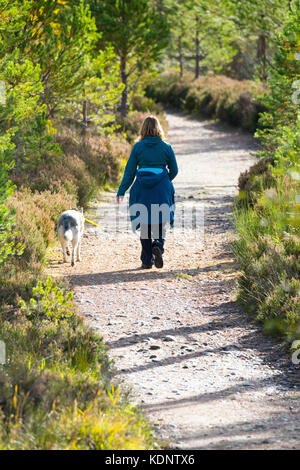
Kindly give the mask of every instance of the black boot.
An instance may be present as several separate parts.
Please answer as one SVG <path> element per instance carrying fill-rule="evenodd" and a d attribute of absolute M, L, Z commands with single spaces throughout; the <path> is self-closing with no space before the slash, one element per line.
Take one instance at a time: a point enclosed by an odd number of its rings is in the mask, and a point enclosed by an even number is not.
<path fill-rule="evenodd" d="M 141 257 L 142 265 L 142 269 L 151 269 L 154 262 L 152 251 L 152 248 L 151 231 L 149 226 L 143 226 L 141 232 L 141 244 L 142 248 Z"/>
<path fill-rule="evenodd" d="M 163 266 L 163 253 L 161 249 L 158 245 L 154 245 L 152 248 L 152 252 L 154 256 L 154 263 L 156 268 L 162 268 Z"/>
<path fill-rule="evenodd" d="M 142 264 L 141 269 L 152 269 L 152 263 L 151 265 L 147 265 L 143 263 Z"/>

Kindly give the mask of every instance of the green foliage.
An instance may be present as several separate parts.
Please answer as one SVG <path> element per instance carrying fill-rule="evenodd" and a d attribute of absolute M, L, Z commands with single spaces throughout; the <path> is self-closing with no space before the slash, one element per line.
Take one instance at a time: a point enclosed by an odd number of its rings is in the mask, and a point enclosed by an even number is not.
<path fill-rule="evenodd" d="M 299 5 L 296 1 L 294 11 L 290 16 L 290 19 L 286 25 L 283 33 L 276 36 L 276 49 L 268 83 L 270 93 L 264 95 L 262 100 L 269 112 L 262 114 L 260 121 L 264 127 L 265 131 L 256 133 L 265 147 L 265 151 L 261 155 L 266 155 L 273 154 L 275 149 L 280 145 L 279 141 L 282 135 L 283 129 L 287 127 L 293 128 L 296 124 L 299 117 L 299 97 L 297 100 L 299 86 L 300 68 L 300 60 L 296 58 L 300 47 L 299 41 L 300 29 L 299 25 L 300 19 Z"/>
<path fill-rule="evenodd" d="M 136 142 L 138 136 L 143 122 L 145 118 L 149 115 L 149 110 L 148 112 L 144 111 L 138 111 L 136 110 L 131 112 L 124 118 L 120 118 L 120 129 L 125 132 L 127 141 L 132 145 Z M 168 124 L 164 114 L 157 112 L 156 115 L 159 119 L 164 131 L 165 135 L 167 135 L 168 128 Z M 150 109 L 156 109 L 158 110 L 159 108 L 154 107 Z M 144 107 L 140 104 L 140 109 Z"/>
<path fill-rule="evenodd" d="M 291 2 L 287 0 L 247 0 L 243 1 L 235 0 L 217 0 L 213 2 L 206 0 L 187 0 L 183 2 L 178 0 L 153 0 L 159 10 L 166 15 L 170 29 L 170 42 L 163 60 L 162 69 L 169 69 L 175 66 L 182 78 L 183 73 L 193 71 L 194 77 L 198 78 L 200 74 L 205 74 L 209 71 L 239 79 L 252 79 L 258 75 L 262 80 L 266 79 L 268 65 L 272 59 L 276 45 L 273 36 L 274 31 L 280 31 L 284 22 L 287 17 Z"/>
<path fill-rule="evenodd" d="M 42 102 L 46 104 L 49 114 L 55 109 L 58 103 L 67 98 L 80 87 L 85 77 L 84 63 L 86 54 L 90 49 L 92 43 L 95 39 L 95 26 L 88 9 L 83 2 L 53 0 L 28 0 L 23 6 L 19 0 L 13 0 L 9 9 L 5 8 L 5 13 L 10 24 L 10 28 L 5 29 L 2 34 L 5 49 L 9 49 L 11 44 L 20 51 L 21 55 L 27 58 L 40 68 L 40 80 L 43 87 Z M 18 14 L 14 15 L 17 7 Z"/>
<path fill-rule="evenodd" d="M 14 221 L 12 216 L 6 206 L 7 199 L 13 194 L 13 187 L 8 178 L 8 173 L 14 164 L 10 159 L 11 152 L 13 148 L 13 145 L 10 141 L 10 135 L 8 132 L 5 136 L 0 136 L 0 160 L 1 164 L 0 173 L 0 269 L 5 259 L 15 253 L 21 253 L 21 245 L 16 246 L 11 239 L 11 235 Z"/>
<path fill-rule="evenodd" d="M 150 0 L 105 0 L 100 2 L 90 2 L 91 10 L 96 22 L 98 31 L 102 34 L 99 43 L 102 48 L 112 45 L 119 61 L 120 69 L 120 77 L 124 87 L 122 93 L 122 98 L 120 106 L 120 110 L 123 117 L 127 115 L 127 98 L 135 75 L 141 76 L 142 72 L 150 69 L 153 63 L 157 61 L 166 45 L 169 34 L 167 23 L 165 17 L 157 12 L 151 5 Z"/>
<path fill-rule="evenodd" d="M 1 29 L 0 40 L 2 47 L 0 58 L 0 79 L 5 88 L 5 96 L 2 97 L 0 105 L 0 158 L 1 162 L 0 177 L 0 218 L 1 233 L 0 264 L 13 253 L 18 254 L 22 252 L 20 243 L 15 244 L 12 238 L 14 237 L 13 230 L 14 220 L 6 206 L 6 202 L 13 192 L 13 187 L 9 180 L 9 173 L 15 165 L 18 171 L 22 166 L 36 164 L 44 150 L 54 150 L 51 137 L 48 132 L 45 117 L 45 106 L 38 103 L 43 88 L 39 78 L 40 70 L 39 65 L 35 66 L 31 60 L 22 56 L 17 46 L 10 53 L 11 37 L 10 33 L 14 30 L 14 21 L 19 21 L 21 14 L 27 10 L 19 5 L 21 10 L 17 12 L 12 6 L 2 13 L 2 19 L 9 27 Z M 1 1 L 0 10 L 4 6 Z"/>
<path fill-rule="evenodd" d="M 110 134 L 116 129 L 115 122 L 116 109 L 120 99 L 124 86 L 119 79 L 119 67 L 116 61 L 116 57 L 111 46 L 106 49 L 94 52 L 86 56 L 84 66 L 86 73 L 86 77 L 82 87 L 78 87 L 71 97 L 58 104 L 57 111 L 62 115 L 76 121 L 81 122 L 87 127 L 91 125 L 103 134 Z"/>
<path fill-rule="evenodd" d="M 230 0 L 227 2 L 228 8 L 228 13 L 236 32 L 235 41 L 240 51 L 246 51 L 250 56 L 249 43 L 253 46 L 255 54 L 253 58 L 254 65 L 252 73 L 256 74 L 263 80 L 267 79 L 268 65 L 276 47 L 276 41 L 274 41 L 274 31 L 280 31 L 288 14 L 291 2 L 287 0 L 245 0 L 241 2 L 237 0 Z"/>
<path fill-rule="evenodd" d="M 294 89 L 298 82 L 300 74 L 300 62 L 297 55 L 300 47 L 300 16 L 299 2 L 294 2 L 283 33 L 276 36 L 277 49 L 270 73 L 268 84 L 271 93 L 264 96 L 263 102 L 269 110 L 261 116 L 261 121 L 265 128 L 257 133 L 265 147 L 259 154 L 261 160 L 240 178 L 240 191 L 239 199 L 247 203 L 236 213 L 236 226 L 240 237 L 234 242 L 234 249 L 242 269 L 239 298 L 246 310 L 252 313 L 259 321 L 264 322 L 266 330 L 271 333 L 278 334 L 289 340 L 299 337 L 300 313 L 300 281 L 299 277 L 300 267 L 299 261 L 300 249 L 300 136 L 299 103 L 295 100 Z"/>
<path fill-rule="evenodd" d="M 198 78 L 200 74 L 209 70 L 218 73 L 224 72 L 224 66 L 229 63 L 232 57 L 236 52 L 236 48 L 234 44 L 235 31 L 233 23 L 229 13 L 228 2 L 216 0 L 213 4 L 207 0 L 190 0 L 183 2 L 176 0 L 165 0 L 164 4 L 168 14 L 171 33 L 171 39 L 168 50 L 168 55 L 165 59 L 166 66 L 174 65 L 174 58 L 179 65 L 180 75 L 182 76 L 184 69 L 191 71 L 193 67 L 195 78 Z"/>
<path fill-rule="evenodd" d="M 300 302 L 299 258 L 300 250 L 300 219 L 299 206 L 296 202 L 296 198 L 299 191 L 300 185 L 293 181 L 288 176 L 276 182 L 276 188 L 265 190 L 257 200 L 253 208 L 249 209 L 240 209 L 236 215 L 236 227 L 239 233 L 239 239 L 234 242 L 233 248 L 241 266 L 243 275 L 240 280 L 240 290 L 239 299 L 246 311 L 250 312 L 260 321 L 267 322 L 275 318 L 282 322 L 281 334 L 288 336 L 299 320 Z"/>
<path fill-rule="evenodd" d="M 112 369 L 102 339 L 86 326 L 76 313 L 71 293 L 57 285 L 51 278 L 42 282 L 42 270 L 48 247 L 55 241 L 55 230 L 58 217 L 63 210 L 88 203 L 101 185 L 117 183 L 121 167 L 129 152 L 129 146 L 125 140 L 111 135 L 116 128 L 116 111 L 124 86 L 119 79 L 119 59 L 109 42 L 99 50 L 101 36 L 97 30 L 86 0 L 62 0 L 0 0 L 0 93 L 5 87 L 5 96 L 0 96 L 0 335 L 7 348 L 7 361 L 0 371 L 0 449 L 147 449 L 154 443 L 150 431 L 140 415 L 110 383 Z M 159 55 L 152 54 L 150 63 Z"/>
<path fill-rule="evenodd" d="M 91 122 L 104 132 L 111 132 L 114 128 L 113 123 L 114 107 L 119 99 L 123 86 L 118 82 L 117 67 L 114 54 L 109 47 L 102 51 L 97 51 L 97 42 L 100 36 L 96 31 L 95 22 L 85 1 L 29 0 L 23 7 L 18 0 L 13 0 L 9 9 L 5 3 L 5 21 L 10 24 L 10 28 L 3 28 L 1 35 L 3 57 L 10 56 L 12 44 L 16 62 L 27 62 L 21 66 L 26 68 L 25 78 L 29 69 L 29 63 L 33 69 L 31 75 L 36 85 L 36 89 L 41 107 L 42 115 L 36 117 L 36 126 L 49 124 L 48 118 L 56 115 L 64 118 L 67 116 L 82 122 L 86 125 Z M 15 73 L 15 77 L 6 77 L 6 81 L 15 89 L 23 75 Z M 33 136 L 34 152 L 41 149 L 41 139 L 37 140 Z M 31 135 L 29 131 L 27 140 Z"/>
<path fill-rule="evenodd" d="M 185 99 L 192 81 L 192 80 L 189 76 L 186 80 L 184 76 L 184 78 L 180 80 L 179 76 L 173 73 L 167 73 L 156 78 L 149 83 L 146 90 L 146 95 L 157 102 L 175 107 L 175 108 L 184 109 L 185 103 Z"/>
<path fill-rule="evenodd" d="M 0 173 L 0 237 L 1 241 L 0 256 L 0 265 L 8 257 L 14 253 L 19 254 L 23 251 L 20 244 L 16 244 L 12 241 L 14 220 L 6 205 L 7 200 L 13 193 L 13 186 L 9 180 L 9 173 L 13 169 L 17 155 L 17 144 L 21 143 L 22 154 L 26 153 L 23 145 L 26 139 L 26 133 L 29 132 L 29 121 L 38 117 L 39 111 L 43 112 L 42 108 L 37 105 L 40 89 L 40 85 L 35 83 L 34 70 L 30 61 L 26 61 L 22 64 L 16 64 L 15 60 L 18 55 L 16 51 L 10 56 L 6 56 L 3 61 L 3 66 L 0 73 L 0 79 L 4 84 L 11 83 L 5 89 L 5 95 L 1 101 L 0 106 L 0 122 L 2 135 L 0 137 L 0 160 L 1 164 Z M 23 139 L 20 132 L 21 127 L 23 129 L 25 138 Z M 33 78 L 33 82 L 29 81 Z"/>
<path fill-rule="evenodd" d="M 54 162 L 49 159 L 48 167 L 44 172 L 43 177 L 36 181 L 37 186 L 48 184 L 49 189 L 52 184 L 55 188 L 63 187 L 70 193 L 74 194 L 80 206 L 86 207 L 89 201 L 96 196 L 99 189 L 107 184 L 117 185 L 123 161 L 128 158 L 130 151 L 129 146 L 125 140 L 116 136 L 112 137 L 100 136 L 92 132 L 80 132 L 77 128 L 70 126 L 61 126 L 57 134 L 56 139 L 60 146 L 64 154 L 64 158 Z"/>
<path fill-rule="evenodd" d="M 17 232 L 14 239 L 16 243 L 20 243 L 24 246 L 22 255 L 15 258 L 12 261 L 15 266 L 23 269 L 27 269 L 44 260 L 48 246 L 55 241 L 56 233 L 56 225 L 59 215 L 65 210 L 76 205 L 76 198 L 61 188 L 59 192 L 52 191 L 33 192 L 28 189 L 17 190 L 9 200 L 8 207 L 15 216 L 15 225 Z"/>
<path fill-rule="evenodd" d="M 0 79 L 5 85 L 5 99 L 0 106 L 0 125 L 2 132 L 11 132 L 11 140 L 15 145 L 11 156 L 15 162 L 17 171 L 26 168 L 33 168 L 39 163 L 46 152 L 58 153 L 58 148 L 53 141 L 51 129 L 49 126 L 50 122 L 46 119 L 47 109 L 46 105 L 40 103 L 40 98 L 43 91 L 43 87 L 40 78 L 40 65 L 34 65 L 30 59 L 22 57 L 20 50 L 15 49 L 13 53 L 0 58 Z"/>
<path fill-rule="evenodd" d="M 128 404 L 120 390 L 110 384 L 112 372 L 111 367 L 102 338 L 93 332 L 76 313 L 69 293 L 49 279 L 43 283 L 39 282 L 30 301 L 21 301 L 22 309 L 14 312 L 13 316 L 8 312 L 2 311 L 0 319 L 0 339 L 6 343 L 7 361 L 0 369 L 0 398 L 1 402 L 0 427 L 0 449 L 9 449 L 143 449 L 153 447 L 153 440 L 151 432 L 137 410 Z"/>
<path fill-rule="evenodd" d="M 253 131 L 256 129 L 260 112 L 264 109 L 261 104 L 257 101 L 256 96 L 258 92 L 262 93 L 263 87 L 259 84 L 252 81 L 237 81 L 224 76 L 215 76 L 211 74 L 201 77 L 196 80 L 192 80 L 189 75 L 180 80 L 177 74 L 164 74 L 159 77 L 150 84 L 147 88 L 147 95 L 152 98 L 160 102 L 194 113 L 204 116 L 221 119 L 231 124 Z"/>
<path fill-rule="evenodd" d="M 257 200 L 263 190 L 276 186 L 276 180 L 272 172 L 271 163 L 274 163 L 270 159 L 260 158 L 257 162 L 244 172 L 240 174 L 238 182 L 239 190 L 237 201 L 239 205 L 244 207 L 253 206 Z"/>
<path fill-rule="evenodd" d="M 64 295 L 64 291 L 54 284 L 52 279 L 50 276 L 44 284 L 42 281 L 38 281 L 37 287 L 33 288 L 33 297 L 30 299 L 28 304 L 23 300 L 21 300 L 21 310 L 25 312 L 26 316 L 31 320 L 37 321 L 46 319 L 55 322 L 62 321 L 73 315 L 73 305 L 71 301 L 73 297 L 72 291 Z"/>

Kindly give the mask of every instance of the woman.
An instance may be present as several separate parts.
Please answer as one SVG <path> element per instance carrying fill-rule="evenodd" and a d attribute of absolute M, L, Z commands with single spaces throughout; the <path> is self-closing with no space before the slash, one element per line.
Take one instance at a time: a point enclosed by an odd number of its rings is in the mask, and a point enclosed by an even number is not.
<path fill-rule="evenodd" d="M 123 178 L 117 193 L 117 203 L 121 202 L 125 193 L 135 180 L 130 192 L 130 198 L 129 202 L 131 219 L 134 230 L 140 228 L 142 249 L 141 258 L 143 269 L 151 269 L 154 263 L 157 268 L 162 268 L 165 236 L 165 227 L 167 222 L 173 225 L 174 213 L 174 188 L 171 182 L 176 176 L 178 172 L 178 168 L 175 155 L 171 146 L 164 141 L 164 134 L 158 119 L 153 116 L 148 116 L 143 122 L 140 133 L 140 139 L 133 147 L 125 169 Z"/>

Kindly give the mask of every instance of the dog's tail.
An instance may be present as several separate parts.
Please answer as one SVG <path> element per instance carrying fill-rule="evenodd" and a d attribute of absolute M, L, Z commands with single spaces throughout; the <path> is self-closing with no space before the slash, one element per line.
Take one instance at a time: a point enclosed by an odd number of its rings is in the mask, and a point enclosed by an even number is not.
<path fill-rule="evenodd" d="M 73 237 L 73 233 L 71 228 L 68 228 L 64 233 L 64 237 L 65 241 L 72 241 Z"/>

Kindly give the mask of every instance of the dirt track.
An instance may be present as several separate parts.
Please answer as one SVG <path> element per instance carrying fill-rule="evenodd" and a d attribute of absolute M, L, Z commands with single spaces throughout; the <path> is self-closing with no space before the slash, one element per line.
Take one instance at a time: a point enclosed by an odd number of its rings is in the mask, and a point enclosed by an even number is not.
<path fill-rule="evenodd" d="M 180 170 L 175 182 L 178 222 L 184 207 L 187 229 L 182 230 L 180 223 L 167 238 L 164 269 L 144 271 L 140 270 L 138 237 L 131 233 L 126 220 L 121 221 L 117 229 L 112 226 L 115 194 L 107 194 L 98 212 L 101 230 L 87 226 L 82 252 L 84 260 L 73 268 L 66 264 L 52 263 L 51 273 L 56 276 L 67 276 L 71 280 L 80 309 L 87 321 L 103 335 L 118 369 L 118 380 L 132 388 L 132 401 L 143 406 L 149 417 L 157 426 L 161 437 L 180 449 L 250 449 L 299 448 L 299 366 L 293 366 L 277 341 L 263 335 L 260 329 L 250 323 L 235 302 L 237 269 L 229 245 L 233 235 L 230 216 L 239 173 L 251 165 L 252 159 L 248 153 L 255 148 L 252 137 L 246 133 L 208 122 L 193 120 L 177 114 L 168 114 L 169 128 L 169 141 L 174 147 Z M 192 208 L 197 215 L 196 226 L 194 222 Z M 204 207 L 204 234 L 201 224 Z"/>

